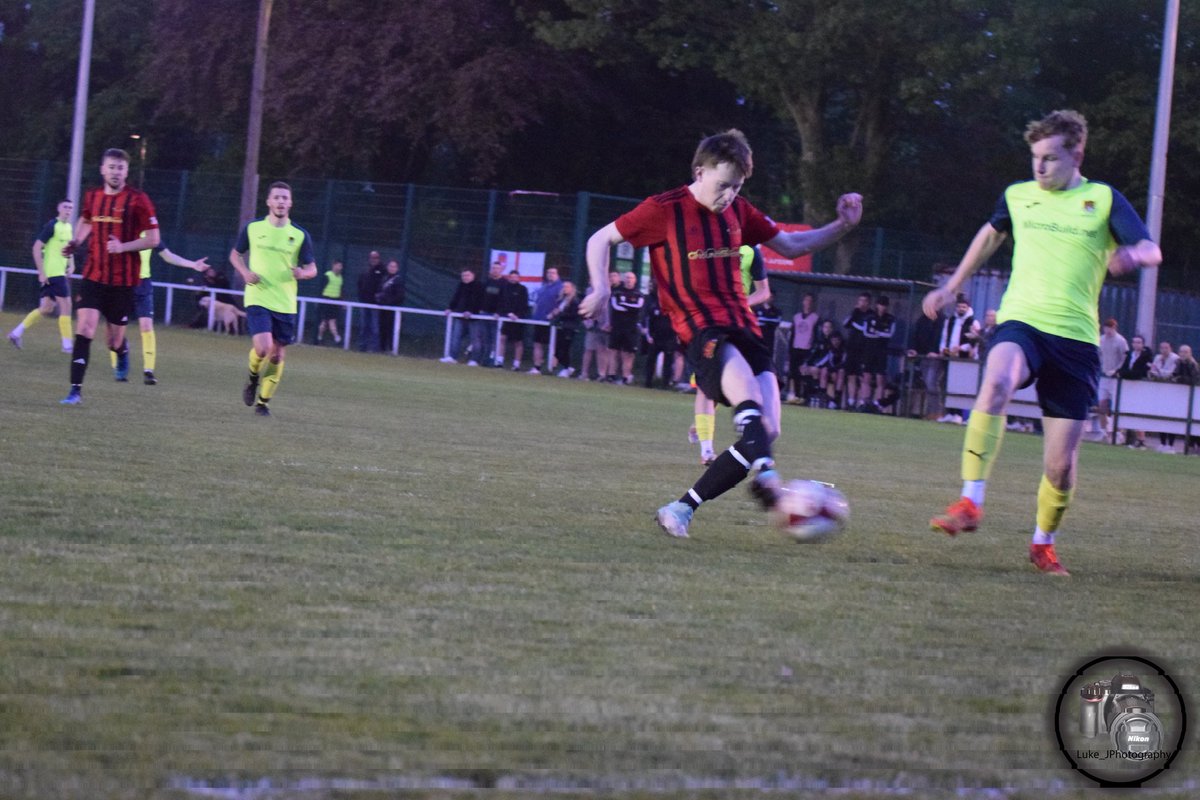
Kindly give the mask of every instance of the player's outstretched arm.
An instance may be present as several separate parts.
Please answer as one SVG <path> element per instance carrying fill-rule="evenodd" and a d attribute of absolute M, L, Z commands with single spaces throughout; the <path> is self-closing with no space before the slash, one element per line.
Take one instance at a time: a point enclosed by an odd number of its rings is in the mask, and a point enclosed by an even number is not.
<path fill-rule="evenodd" d="M 68 257 L 73 256 L 76 250 L 84 244 L 91 233 L 92 229 L 92 223 L 81 218 L 77 221 L 73 238 L 62 250 L 62 254 Z"/>
<path fill-rule="evenodd" d="M 953 301 L 960 286 L 984 264 L 1006 239 L 1007 234 L 994 228 L 989 222 L 984 224 L 978 231 L 956 269 L 944 286 L 933 290 L 926 295 L 922 303 L 922 308 L 926 316 L 931 319 L 936 319 L 941 309 Z"/>
<path fill-rule="evenodd" d="M 593 233 L 586 246 L 586 258 L 592 292 L 581 301 L 580 308 L 581 315 L 588 318 L 595 317 L 608 301 L 610 292 L 607 275 L 610 248 L 624 241 L 614 222 L 610 223 Z"/>
<path fill-rule="evenodd" d="M 204 272 L 208 268 L 207 257 L 203 257 L 196 260 L 190 260 L 182 257 L 174 253 L 168 248 L 164 247 L 160 253 L 161 258 L 168 263 L 178 267 L 190 269 L 200 272 Z"/>
<path fill-rule="evenodd" d="M 860 223 L 863 211 L 862 196 L 856 193 L 850 193 L 840 196 L 837 205 L 837 219 L 822 227 L 807 231 L 781 232 L 766 243 L 774 251 L 787 258 L 794 258 L 823 249 L 835 243 Z"/>

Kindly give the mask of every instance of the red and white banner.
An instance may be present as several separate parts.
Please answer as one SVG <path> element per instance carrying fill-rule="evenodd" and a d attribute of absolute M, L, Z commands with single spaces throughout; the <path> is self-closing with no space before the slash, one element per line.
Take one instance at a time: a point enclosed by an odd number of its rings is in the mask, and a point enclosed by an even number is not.
<path fill-rule="evenodd" d="M 515 269 L 519 272 L 521 283 L 541 285 L 545 269 L 545 252 L 527 252 L 498 250 L 492 249 L 491 254 L 492 263 L 500 262 L 503 266 L 503 275 Z"/>
<path fill-rule="evenodd" d="M 794 259 L 789 259 L 777 253 L 767 246 L 762 244 L 761 249 L 764 260 L 764 265 L 767 272 L 812 272 L 812 255 L 808 254 Z M 780 230 L 784 232 L 803 231 L 812 230 L 812 226 L 806 224 L 792 223 L 776 223 Z"/>

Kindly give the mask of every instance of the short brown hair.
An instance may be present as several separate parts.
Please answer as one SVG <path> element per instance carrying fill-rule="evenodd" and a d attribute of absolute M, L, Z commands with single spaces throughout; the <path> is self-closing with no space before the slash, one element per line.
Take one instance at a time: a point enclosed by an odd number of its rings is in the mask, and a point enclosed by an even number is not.
<path fill-rule="evenodd" d="M 129 155 L 125 150 L 117 148 L 110 148 L 105 150 L 102 156 L 102 162 L 110 158 L 123 161 L 129 163 L 131 159 Z"/>
<path fill-rule="evenodd" d="M 272 190 L 279 188 L 287 190 L 291 195 L 292 191 L 290 185 L 285 182 L 281 181 L 275 181 L 270 184 L 268 188 L 268 196 Z"/>
<path fill-rule="evenodd" d="M 1087 122 L 1085 117 L 1077 111 L 1065 109 L 1050 112 L 1044 119 L 1028 122 L 1024 138 L 1027 144 L 1031 145 L 1041 140 L 1059 135 L 1063 136 L 1063 145 L 1069 150 L 1086 145 L 1087 133 Z"/>
<path fill-rule="evenodd" d="M 733 164 L 741 173 L 744 178 L 750 178 L 753 168 L 752 150 L 744 134 L 739 129 L 729 129 L 723 132 L 707 137 L 700 142 L 695 153 L 692 164 L 693 171 L 700 167 L 713 167 L 724 162 Z"/>

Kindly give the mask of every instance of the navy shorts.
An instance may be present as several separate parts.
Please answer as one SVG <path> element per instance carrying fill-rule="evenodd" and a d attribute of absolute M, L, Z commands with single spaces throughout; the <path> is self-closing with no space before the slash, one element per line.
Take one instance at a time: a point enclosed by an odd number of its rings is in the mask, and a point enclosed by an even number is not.
<path fill-rule="evenodd" d="M 40 286 L 39 296 L 45 298 L 64 298 L 70 296 L 70 290 L 67 276 L 59 276 L 49 277 L 46 282 Z"/>
<path fill-rule="evenodd" d="M 253 336 L 263 333 L 270 333 L 276 345 L 285 346 L 294 341 L 296 315 L 272 311 L 260 306 L 251 305 L 245 307 L 248 332 Z"/>
<path fill-rule="evenodd" d="M 155 310 L 154 299 L 154 287 L 151 280 L 147 279 L 143 279 L 135 289 L 134 295 L 135 301 L 135 315 L 138 319 L 147 318 L 153 319 Z"/>
<path fill-rule="evenodd" d="M 96 309 L 101 313 L 109 324 L 126 327 L 134 311 L 134 287 L 114 286 L 86 279 L 82 279 L 80 289 L 79 309 Z"/>
<path fill-rule="evenodd" d="M 1035 383 L 1039 404 L 1045 417 L 1086 420 L 1090 408 L 1096 403 L 1100 369 L 1099 349 L 1096 345 L 1043 332 L 1023 322 L 1011 320 L 998 325 L 988 348 L 991 353 L 1000 342 L 1012 342 L 1021 347 L 1031 374 L 1030 379 L 1018 389 Z"/>
<path fill-rule="evenodd" d="M 713 327 L 703 329 L 694 337 L 688 346 L 688 359 L 694 367 L 694 378 L 697 388 L 709 398 L 724 405 L 731 405 L 721 390 L 721 377 L 724 365 L 720 355 L 724 345 L 729 344 L 735 347 L 747 361 L 754 375 L 774 372 L 773 358 L 761 339 L 750 330 L 730 327 Z"/>

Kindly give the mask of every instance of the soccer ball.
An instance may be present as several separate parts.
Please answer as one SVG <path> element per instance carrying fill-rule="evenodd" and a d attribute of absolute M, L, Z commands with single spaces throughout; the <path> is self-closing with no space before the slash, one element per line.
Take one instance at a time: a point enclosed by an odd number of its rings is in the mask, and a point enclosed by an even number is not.
<path fill-rule="evenodd" d="M 849 507 L 845 496 L 830 484 L 807 480 L 790 480 L 781 487 L 777 501 L 770 514 L 772 524 L 787 536 L 798 542 L 812 542 L 825 540 L 841 531 L 849 520 Z"/>

